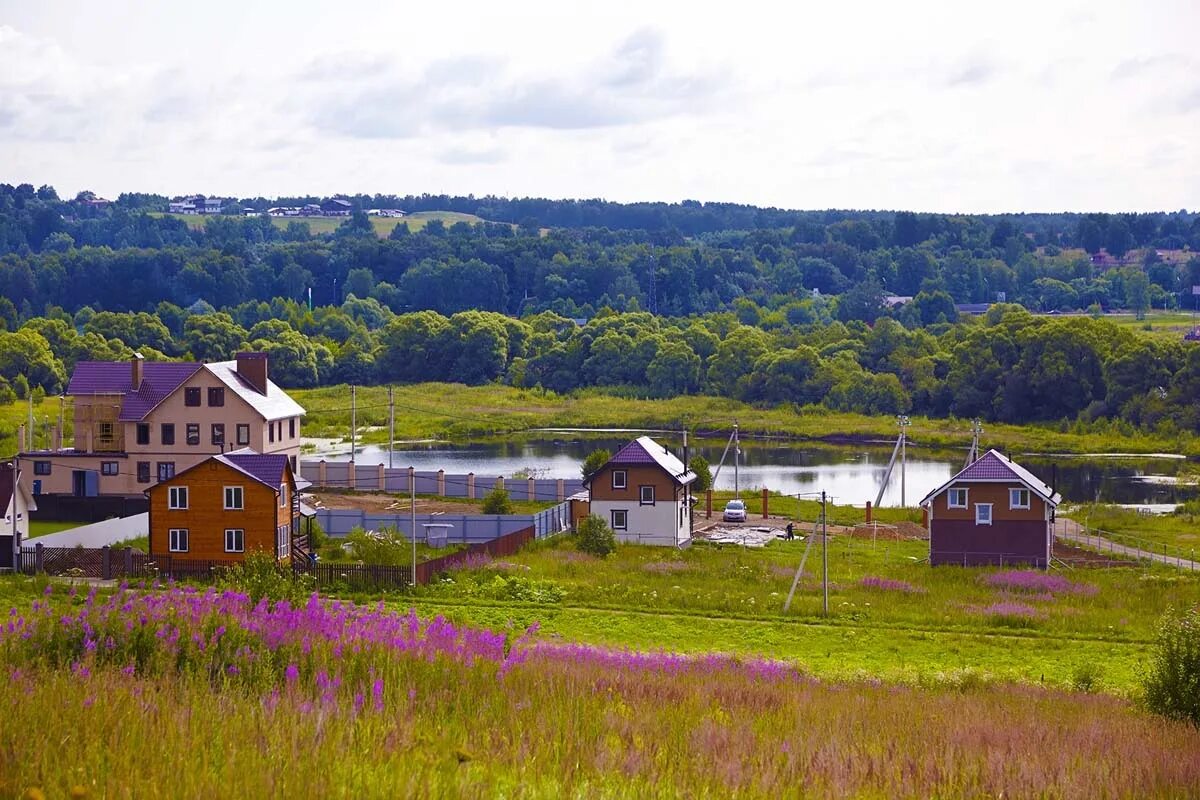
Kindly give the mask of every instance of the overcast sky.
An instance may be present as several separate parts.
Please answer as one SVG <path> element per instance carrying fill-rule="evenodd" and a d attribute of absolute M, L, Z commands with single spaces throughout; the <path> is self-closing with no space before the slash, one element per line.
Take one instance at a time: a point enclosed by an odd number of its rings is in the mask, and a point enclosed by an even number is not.
<path fill-rule="evenodd" d="M 721 2 L 545 2 L 225 2 L 68 2 L 0 0 L 0 182 L 52 183 L 65 196 L 87 188 L 112 198 L 123 190 L 249 196 L 347 192 L 486 194 L 638 200 L 718 200 L 797 208 L 881 208 L 937 211 L 1170 210 L 1200 207 L 1200 0 L 1101 2 Z"/>

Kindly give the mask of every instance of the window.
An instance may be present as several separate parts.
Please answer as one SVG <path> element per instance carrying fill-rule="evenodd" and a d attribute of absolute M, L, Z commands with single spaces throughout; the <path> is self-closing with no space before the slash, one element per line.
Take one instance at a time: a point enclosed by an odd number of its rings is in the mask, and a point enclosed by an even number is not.
<path fill-rule="evenodd" d="M 988 503 L 977 503 L 975 507 L 976 513 L 976 525 L 992 525 L 992 504 Z"/>
<path fill-rule="evenodd" d="M 1010 489 L 1010 501 L 1009 503 L 1010 509 L 1030 509 L 1030 498 L 1028 489 Z"/>
<path fill-rule="evenodd" d="M 188 488 L 184 486 L 169 487 L 168 492 L 168 509 L 173 510 L 186 510 L 188 507 Z"/>
<path fill-rule="evenodd" d="M 162 423 L 161 428 L 161 443 L 164 445 L 175 445 L 175 425 L 172 423 Z"/>
<path fill-rule="evenodd" d="M 224 405 L 224 387 L 210 387 L 208 390 L 208 406 L 213 407 L 220 407 Z"/>
<path fill-rule="evenodd" d="M 297 471 L 297 459 L 295 455 L 289 456 L 290 464 L 293 474 Z"/>
<path fill-rule="evenodd" d="M 247 424 L 237 424 L 236 429 L 236 441 L 239 446 L 248 446 L 250 443 L 250 426 Z"/>
<path fill-rule="evenodd" d="M 965 488 L 953 488 L 948 491 L 948 507 L 966 509 L 968 506 L 968 498 L 967 500 L 968 490 Z"/>
<path fill-rule="evenodd" d="M 277 530 L 277 557 L 282 558 L 288 555 L 289 549 L 289 543 L 290 525 L 282 525 Z"/>
<path fill-rule="evenodd" d="M 269 442 L 275 442 L 276 438 L 276 423 L 270 421 L 268 425 L 269 431 Z"/>
<path fill-rule="evenodd" d="M 611 527 L 615 530 L 627 530 L 627 510 L 612 510 L 611 515 Z"/>
<path fill-rule="evenodd" d="M 151 464 L 147 461 L 139 461 L 136 465 L 137 481 L 140 483 L 150 483 L 150 474 Z"/>
<path fill-rule="evenodd" d="M 115 461 L 103 461 L 101 464 L 101 474 L 107 476 L 115 476 L 119 474 L 119 462 Z"/>
<path fill-rule="evenodd" d="M 612 474 L 612 489 L 627 489 L 627 474 L 625 470 L 614 470 Z"/>
<path fill-rule="evenodd" d="M 185 387 L 185 406 L 190 407 L 197 407 L 201 406 L 201 391 L 200 387 Z"/>
<path fill-rule="evenodd" d="M 280 506 L 282 508 L 286 508 L 287 504 L 287 484 L 281 484 L 279 492 Z"/>
<path fill-rule="evenodd" d="M 150 445 L 150 425 L 147 423 L 138 423 L 136 427 L 136 443 L 139 445 Z"/>
<path fill-rule="evenodd" d="M 169 552 L 187 552 L 189 548 L 189 542 L 188 529 L 169 529 Z"/>
<path fill-rule="evenodd" d="M 98 422 L 97 427 L 96 442 L 97 446 L 106 446 L 111 447 L 115 441 L 115 424 L 111 422 Z"/>
<path fill-rule="evenodd" d="M 225 552 L 244 552 L 244 529 L 225 529 Z"/>
<path fill-rule="evenodd" d="M 289 418 L 289 438 L 295 439 L 296 435 L 296 418 Z"/>
<path fill-rule="evenodd" d="M 640 504 L 643 505 L 655 505 L 655 486 L 639 486 Z"/>
<path fill-rule="evenodd" d="M 34 475 L 50 475 L 52 471 L 51 461 L 34 461 Z"/>
<path fill-rule="evenodd" d="M 200 425 L 197 423 L 188 423 L 186 426 L 186 440 L 188 445 L 192 446 L 196 446 L 200 444 Z"/>
<path fill-rule="evenodd" d="M 158 481 L 160 482 L 168 480 L 174 477 L 175 473 L 175 462 L 158 462 L 157 467 Z"/>
<path fill-rule="evenodd" d="M 223 446 L 225 441 L 225 425 L 222 423 L 213 423 L 211 426 L 211 440 L 213 445 L 219 446 Z"/>
<path fill-rule="evenodd" d="M 243 510 L 243 487 L 239 486 L 226 486 L 224 489 L 224 510 Z"/>

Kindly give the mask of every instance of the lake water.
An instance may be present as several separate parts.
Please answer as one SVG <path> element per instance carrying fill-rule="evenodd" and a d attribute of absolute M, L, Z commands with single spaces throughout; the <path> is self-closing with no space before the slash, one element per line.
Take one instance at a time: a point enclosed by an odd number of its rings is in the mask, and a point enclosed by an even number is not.
<path fill-rule="evenodd" d="M 892 445 L 832 445 L 810 442 L 769 442 L 743 439 L 737 477 L 741 489 L 767 488 L 789 494 L 826 492 L 836 503 L 861 505 L 876 498 L 892 453 Z M 581 461 L 593 450 L 602 447 L 614 452 L 633 436 L 587 437 L 564 433 L 499 442 L 406 444 L 394 449 L 392 463 L 397 467 L 415 467 L 418 471 L 443 469 L 447 472 L 510 476 L 523 471 L 542 478 L 578 478 Z M 1057 480 L 1056 487 L 1068 501 L 1091 501 L 1143 505 L 1174 504 L 1200 496 L 1200 487 L 1175 483 L 1184 460 L 1167 458 L 1123 457 L 1020 456 L 1020 462 L 1048 483 Z M 904 489 L 906 503 L 911 506 L 962 468 L 966 451 L 927 449 L 908 445 Z M 704 455 L 716 471 L 726 440 L 692 440 L 691 451 Z M 356 461 L 360 464 L 388 463 L 386 447 L 358 447 Z M 899 463 L 884 495 L 883 505 L 899 505 L 902 497 Z M 732 447 L 717 480 L 718 489 L 734 489 Z M 343 445 L 340 451 L 304 456 L 332 461 L 349 460 L 348 448 Z M 659 439 L 679 453 L 682 442 Z"/>

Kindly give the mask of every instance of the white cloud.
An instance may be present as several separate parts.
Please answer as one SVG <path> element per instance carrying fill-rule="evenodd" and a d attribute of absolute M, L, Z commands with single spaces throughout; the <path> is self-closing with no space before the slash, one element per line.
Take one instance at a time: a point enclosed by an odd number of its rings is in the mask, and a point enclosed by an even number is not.
<path fill-rule="evenodd" d="M 1200 96 L 1192 36 L 1200 26 L 1200 10 L 1191 0 L 1151 0 L 1135 8 L 1116 0 L 1062 4 L 1016 0 L 1001 13 L 972 4 L 919 0 L 904 4 L 784 5 L 754 0 L 715 12 L 693 2 L 574 4 L 521 0 L 502 5 L 464 1 L 451 12 L 425 3 L 344 8 L 315 0 L 292 0 L 287 5 L 211 0 L 202 7 L 109 0 L 104 4 L 47 0 L 5 8 L 0 33 L 0 180 L 55 184 L 65 195 L 86 187 L 111 195 L 126 190 L 260 194 L 349 191 L 486 193 L 671 200 L 694 198 L 794 207 L 883 207 L 928 210 L 1144 209 L 1200 206 L 1200 164 L 1193 143 Z"/>

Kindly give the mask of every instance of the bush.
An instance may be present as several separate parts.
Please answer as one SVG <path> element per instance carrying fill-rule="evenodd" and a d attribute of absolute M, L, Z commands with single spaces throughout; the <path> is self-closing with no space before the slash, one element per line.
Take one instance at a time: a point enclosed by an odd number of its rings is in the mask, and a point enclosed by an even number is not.
<path fill-rule="evenodd" d="M 483 500 L 481 509 L 484 514 L 513 514 L 513 505 L 507 490 L 501 487 L 497 487 L 487 494 Z"/>
<path fill-rule="evenodd" d="M 605 521 L 597 515 L 590 515 L 580 523 L 577 535 L 577 546 L 580 551 L 596 556 L 603 557 L 615 551 L 617 542 L 614 533 Z"/>
<path fill-rule="evenodd" d="M 688 466 L 690 470 L 696 474 L 696 479 L 692 486 L 692 492 L 698 495 L 703 494 L 712 487 L 712 475 L 709 463 L 702 455 L 697 454 L 691 457 Z"/>
<path fill-rule="evenodd" d="M 385 526 L 376 531 L 366 531 L 360 527 L 353 528 L 344 539 L 351 558 L 365 564 L 394 566 L 409 564 L 411 560 L 411 542 L 407 535 L 396 528 Z"/>
<path fill-rule="evenodd" d="M 304 601 L 314 590 L 315 582 L 311 575 L 296 572 L 288 565 L 280 565 L 272 555 L 262 552 L 251 552 L 246 554 L 244 561 L 226 569 L 218 582 L 219 588 L 235 590 L 246 593 L 254 604 L 264 597 L 274 600 L 286 600 L 294 605 Z"/>
<path fill-rule="evenodd" d="M 1200 609 L 1194 608 L 1184 612 L 1169 611 L 1160 623 L 1154 647 L 1152 664 L 1144 683 L 1146 702 L 1151 711 L 1173 719 L 1186 720 L 1200 728 Z"/>
<path fill-rule="evenodd" d="M 593 451 L 586 457 L 581 467 L 581 472 L 584 479 L 588 479 L 611 459 L 611 451 L 602 448 Z"/>

